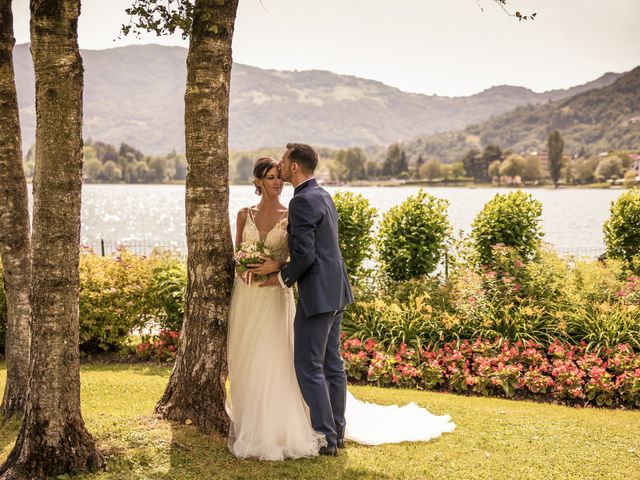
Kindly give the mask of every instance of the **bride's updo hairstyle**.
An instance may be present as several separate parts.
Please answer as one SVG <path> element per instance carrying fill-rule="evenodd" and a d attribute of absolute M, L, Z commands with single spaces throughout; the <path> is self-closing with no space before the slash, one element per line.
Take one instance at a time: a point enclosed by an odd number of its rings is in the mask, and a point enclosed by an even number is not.
<path fill-rule="evenodd" d="M 275 166 L 277 167 L 279 162 L 273 158 L 269 157 L 262 157 L 256 160 L 253 171 L 253 175 L 256 180 L 260 180 L 265 178 L 270 169 Z M 262 195 L 261 188 L 254 181 L 255 189 L 255 193 L 258 195 Z"/>

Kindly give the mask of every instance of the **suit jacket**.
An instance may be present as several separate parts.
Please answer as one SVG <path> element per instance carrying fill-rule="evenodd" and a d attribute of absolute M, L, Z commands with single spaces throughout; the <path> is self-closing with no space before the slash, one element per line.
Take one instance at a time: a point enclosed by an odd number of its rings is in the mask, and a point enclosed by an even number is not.
<path fill-rule="evenodd" d="M 318 185 L 316 179 L 311 179 L 297 187 L 289 204 L 288 241 L 290 260 L 281 270 L 281 278 L 289 288 L 297 281 L 299 292 L 299 304 L 307 317 L 341 309 L 354 301 L 345 266 L 338 244 L 338 214 L 330 194 Z"/>

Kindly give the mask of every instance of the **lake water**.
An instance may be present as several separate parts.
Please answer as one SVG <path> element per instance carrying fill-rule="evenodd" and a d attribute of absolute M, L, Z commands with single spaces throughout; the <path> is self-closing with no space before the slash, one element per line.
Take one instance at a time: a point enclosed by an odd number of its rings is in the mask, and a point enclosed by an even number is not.
<path fill-rule="evenodd" d="M 185 246 L 185 230 L 184 185 L 83 185 L 82 216 L 82 237 L 84 242 L 96 246 L 102 238 L 108 245 L 122 242 L 143 247 L 155 244 Z M 546 241 L 552 244 L 562 252 L 595 256 L 603 250 L 602 222 L 609 216 L 610 203 L 621 194 L 623 190 L 591 189 L 532 189 L 527 191 L 543 203 L 543 228 Z M 460 229 L 469 231 L 473 218 L 496 193 L 505 193 L 513 190 L 504 188 L 457 188 L 435 187 L 425 189 L 435 196 L 449 200 L 449 218 L 456 231 Z M 330 193 L 346 189 L 362 194 L 382 213 L 418 191 L 419 187 L 326 187 Z M 239 208 L 256 203 L 258 199 L 252 186 L 232 186 L 230 198 L 230 218 L 234 229 L 236 214 Z M 293 193 L 293 188 L 287 184 L 282 197 L 283 203 L 287 204 Z"/>

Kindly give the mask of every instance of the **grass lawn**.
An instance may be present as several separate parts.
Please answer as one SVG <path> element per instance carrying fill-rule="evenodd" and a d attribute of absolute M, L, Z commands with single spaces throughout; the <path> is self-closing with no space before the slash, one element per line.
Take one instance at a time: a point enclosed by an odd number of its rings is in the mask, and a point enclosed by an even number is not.
<path fill-rule="evenodd" d="M 85 420 L 107 460 L 107 471 L 78 477 L 85 479 L 177 479 L 181 480 L 266 478 L 273 479 L 341 479 L 626 479 L 640 478 L 640 412 L 572 408 L 518 401 L 457 396 L 447 394 L 353 386 L 352 391 L 358 398 L 383 404 L 416 402 L 437 414 L 450 413 L 457 425 L 456 431 L 429 442 L 366 447 L 350 443 L 338 458 L 321 458 L 279 462 L 239 461 L 228 452 L 224 438 L 218 435 L 203 436 L 191 426 L 170 424 L 153 416 L 152 410 L 168 379 L 169 368 L 160 366 L 108 364 L 82 366 L 82 407 Z M 6 425 L 0 432 L 0 447 L 3 460 L 13 446 L 18 426 Z M 4 367 L 0 377 L 0 386 L 4 388 Z"/>

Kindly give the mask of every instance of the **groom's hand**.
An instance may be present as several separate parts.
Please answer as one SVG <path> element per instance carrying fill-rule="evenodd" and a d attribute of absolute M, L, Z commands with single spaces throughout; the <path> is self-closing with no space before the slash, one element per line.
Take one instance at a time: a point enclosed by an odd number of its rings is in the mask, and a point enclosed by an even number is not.
<path fill-rule="evenodd" d="M 277 286 L 281 286 L 280 282 L 278 278 L 278 273 L 271 273 L 265 281 L 260 283 L 260 287 Z"/>

